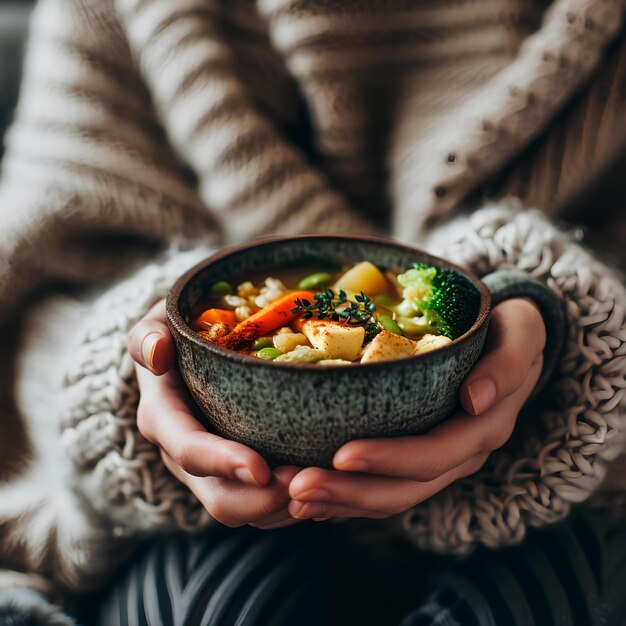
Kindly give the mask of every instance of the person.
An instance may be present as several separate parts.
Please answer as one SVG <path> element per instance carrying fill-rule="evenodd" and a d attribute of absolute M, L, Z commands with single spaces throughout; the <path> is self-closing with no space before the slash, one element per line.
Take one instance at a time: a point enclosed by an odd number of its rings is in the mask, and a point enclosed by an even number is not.
<path fill-rule="evenodd" d="M 624 3 L 620 0 L 581 0 L 426 3 L 282 1 L 41 0 L 36 8 L 19 107 L 7 139 L 0 186 L 0 295 L 5 383 L 16 388 L 5 392 L 0 519 L 1 584 L 49 592 L 97 588 L 139 538 L 172 529 L 197 530 L 215 522 L 271 529 L 302 519 L 384 518 L 380 526 L 400 531 L 418 548 L 467 555 L 478 546 L 499 547 L 523 540 L 529 528 L 556 522 L 601 488 L 623 493 L 625 473 L 616 462 L 624 447 L 624 358 L 626 293 L 618 275 L 599 259 L 620 248 L 620 215 L 605 215 L 603 250 L 597 259 L 581 245 L 578 231 L 564 233 L 555 223 L 567 217 L 565 199 L 602 167 L 623 143 Z M 424 246 L 483 275 L 502 266 L 521 268 L 548 285 L 567 305 L 569 339 L 548 384 L 536 402 L 528 402 L 540 374 L 549 327 L 531 302 L 513 299 L 494 308 L 487 352 L 462 386 L 462 413 L 421 438 L 350 442 L 336 453 L 334 470 L 288 467 L 271 470 L 257 453 L 202 431 L 183 399 L 160 301 L 177 275 L 217 247 L 269 233 L 288 234 L 306 231 L 383 233 Z"/>

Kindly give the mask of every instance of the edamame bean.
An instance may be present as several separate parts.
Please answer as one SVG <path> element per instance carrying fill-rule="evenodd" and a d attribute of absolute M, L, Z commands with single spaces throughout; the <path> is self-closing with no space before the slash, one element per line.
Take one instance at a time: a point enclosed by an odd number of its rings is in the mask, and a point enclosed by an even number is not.
<path fill-rule="evenodd" d="M 319 272 L 308 276 L 302 279 L 298 284 L 298 289 L 307 290 L 311 290 L 315 289 L 320 288 L 329 284 L 332 279 L 331 273 L 323 272 Z"/>
<path fill-rule="evenodd" d="M 266 347 L 262 349 L 257 352 L 258 357 L 264 360 L 273 360 L 279 356 L 283 354 L 281 351 L 276 348 L 270 347 Z"/>
<path fill-rule="evenodd" d="M 219 281 L 212 285 L 209 292 L 213 296 L 222 296 L 234 294 L 234 290 L 231 284 L 225 281 Z"/>
<path fill-rule="evenodd" d="M 403 331 L 397 323 L 390 316 L 382 315 L 378 320 L 382 327 L 386 330 L 400 336 L 404 335 Z"/>
<path fill-rule="evenodd" d="M 255 341 L 252 347 L 252 351 L 259 351 L 265 348 L 269 347 L 273 347 L 273 341 L 271 337 L 264 337 Z"/>

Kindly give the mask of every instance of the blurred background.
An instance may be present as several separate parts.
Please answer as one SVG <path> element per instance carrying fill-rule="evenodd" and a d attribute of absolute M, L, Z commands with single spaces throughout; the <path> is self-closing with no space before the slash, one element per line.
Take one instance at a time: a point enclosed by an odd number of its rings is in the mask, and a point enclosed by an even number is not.
<path fill-rule="evenodd" d="M 567 223 L 562 225 L 567 229 L 578 226 L 584 229 L 586 242 L 611 265 L 617 266 L 626 272 L 626 254 L 624 247 L 626 240 L 626 144 L 621 147 L 596 175 L 593 181 L 583 189 L 578 189 L 567 201 Z M 29 15 L 37 0 L 0 0 L 0 162 L 4 151 L 3 136 L 10 122 L 18 96 L 22 62 L 27 40 Z M 616 129 L 616 134 L 626 134 L 626 120 L 622 129 Z M 619 221 L 605 219 L 609 216 L 619 216 Z M 610 222 L 612 231 L 608 233 L 605 224 Z M 590 204 L 595 207 L 591 215 L 588 209 Z M 540 139 L 534 143 L 541 145 Z"/>
<path fill-rule="evenodd" d="M 34 0 L 0 0 L 0 136 L 2 136 L 10 120 L 12 111 L 16 103 L 21 70 L 21 62 L 27 34 L 28 19 Z M 0 145 L 0 159 L 3 151 L 4 146 Z"/>

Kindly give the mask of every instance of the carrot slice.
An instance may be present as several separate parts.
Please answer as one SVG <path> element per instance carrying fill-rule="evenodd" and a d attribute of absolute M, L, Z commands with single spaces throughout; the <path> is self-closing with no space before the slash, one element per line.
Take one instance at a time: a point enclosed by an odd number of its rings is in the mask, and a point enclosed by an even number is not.
<path fill-rule="evenodd" d="M 229 327 L 234 327 L 237 323 L 236 315 L 234 311 L 224 310 L 222 309 L 212 308 L 204 311 L 201 315 L 190 322 L 191 328 L 196 331 L 205 330 L 214 324 L 219 323 L 225 324 Z"/>
<path fill-rule="evenodd" d="M 314 291 L 296 291 L 285 295 L 255 313 L 238 324 L 231 333 L 222 338 L 219 342 L 222 346 L 237 350 L 242 348 L 249 343 L 279 327 L 287 324 L 299 314 L 291 312 L 296 307 L 295 299 L 314 301 Z"/>

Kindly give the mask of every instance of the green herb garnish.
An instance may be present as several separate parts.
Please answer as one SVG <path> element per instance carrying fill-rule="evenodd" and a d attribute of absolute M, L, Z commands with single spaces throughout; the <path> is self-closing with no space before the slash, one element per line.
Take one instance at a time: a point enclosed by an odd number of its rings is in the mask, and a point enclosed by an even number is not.
<path fill-rule="evenodd" d="M 314 294 L 314 303 L 304 299 L 295 299 L 296 307 L 290 311 L 295 314 L 302 313 L 304 319 L 311 319 L 314 315 L 318 320 L 329 319 L 336 322 L 342 322 L 352 325 L 364 326 L 367 341 L 373 339 L 380 331 L 380 326 L 372 314 L 376 311 L 376 306 L 369 297 L 362 292 L 354 297 L 354 301 L 348 300 L 347 295 L 342 289 L 337 294 L 331 289 L 327 289 L 323 292 Z"/>

